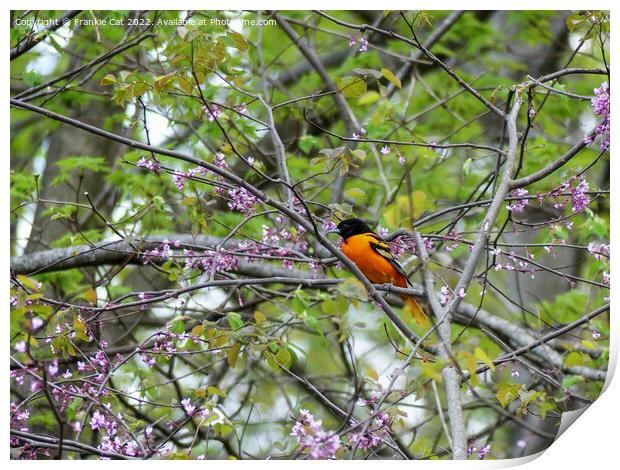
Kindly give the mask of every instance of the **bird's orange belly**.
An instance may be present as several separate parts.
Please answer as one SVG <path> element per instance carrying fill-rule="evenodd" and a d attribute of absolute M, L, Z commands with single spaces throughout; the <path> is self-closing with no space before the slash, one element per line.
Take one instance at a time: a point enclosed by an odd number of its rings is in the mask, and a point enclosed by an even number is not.
<path fill-rule="evenodd" d="M 376 284 L 391 283 L 400 287 L 406 287 L 406 280 L 394 268 L 387 260 L 373 250 L 368 250 L 368 243 L 367 239 L 355 240 L 358 237 L 353 237 L 343 243 L 341 248 L 343 252 L 365 275 L 371 282 Z"/>

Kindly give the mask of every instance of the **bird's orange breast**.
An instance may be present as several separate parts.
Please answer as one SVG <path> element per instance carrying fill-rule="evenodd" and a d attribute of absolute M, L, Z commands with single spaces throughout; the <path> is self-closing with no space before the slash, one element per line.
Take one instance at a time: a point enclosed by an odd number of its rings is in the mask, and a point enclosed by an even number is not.
<path fill-rule="evenodd" d="M 371 247 L 370 243 L 377 240 L 373 237 L 365 234 L 351 236 L 342 243 L 341 250 L 350 260 L 354 262 L 357 266 L 371 282 L 376 284 L 391 283 L 399 287 L 407 287 L 406 280 L 388 261 Z"/>

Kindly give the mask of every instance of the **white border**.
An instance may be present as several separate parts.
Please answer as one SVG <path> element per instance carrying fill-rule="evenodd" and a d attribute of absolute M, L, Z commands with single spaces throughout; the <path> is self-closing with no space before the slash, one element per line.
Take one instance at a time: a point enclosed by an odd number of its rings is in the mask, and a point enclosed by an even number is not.
<path fill-rule="evenodd" d="M 497 461 L 470 461 L 454 463 L 449 461 L 381 462 L 383 466 L 407 468 L 459 468 L 505 468 L 524 464 L 528 470 L 558 468 L 563 470 L 574 469 L 608 468 L 617 463 L 617 448 L 620 440 L 617 428 L 620 423 L 620 387 L 618 378 L 606 383 L 607 389 L 558 440 L 537 458 L 528 457 L 521 459 Z M 532 10 L 603 9 L 612 11 L 611 57 L 610 62 L 614 66 L 617 47 L 614 9 L 611 1 L 573 1 L 524 1 L 506 0 L 500 3 L 476 0 L 467 2 L 439 0 L 421 2 L 385 1 L 378 3 L 365 0 L 348 1 L 314 0 L 310 6 L 281 0 L 264 2 L 242 0 L 212 1 L 185 0 L 172 3 L 161 0 L 131 2 L 132 9 L 239 9 L 256 9 L 259 5 L 265 9 L 281 9 L 290 10 L 314 8 L 323 9 L 418 9 L 449 10 L 461 7 L 473 10 L 498 9 Z M 4 462 L 9 460 L 8 431 L 8 411 L 9 393 L 8 328 L 4 328 L 2 342 L 4 373 L 0 375 L 4 408 L 4 423 L 1 429 L 3 446 L 1 450 Z M 1 233 L 3 273 L 9 274 L 9 194 L 6 188 L 0 196 L 0 212 L 5 218 L 5 230 Z M 103 465 L 135 465 L 144 468 L 148 465 L 162 468 L 172 462 L 156 461 L 126 463 L 106 461 L 39 462 L 33 465 L 78 465 L 90 468 Z M 12 4 L 23 9 L 64 9 L 85 8 L 84 1 L 27 1 Z M 5 151 L 1 161 L 3 178 L 8 189 L 10 144 L 9 109 L 5 108 L 2 132 Z M 238 467 L 251 465 L 252 469 L 269 468 L 290 468 L 291 461 L 218 461 L 211 464 Z M 0 32 L 4 46 L 4 59 L 2 63 L 5 79 L 2 85 L 5 97 L 9 96 L 8 9 L 4 13 L 4 26 Z M 374 467 L 378 462 L 366 461 L 349 461 L 326 462 L 295 461 L 295 465 L 317 468 L 325 466 L 349 466 Z M 612 347 L 609 367 L 612 372 L 617 364 L 620 321 L 613 313 L 611 317 Z M 127 10 L 127 0 L 89 1 L 87 7 L 104 10 Z M 611 243 L 615 251 L 618 238 L 618 216 L 611 221 Z M 620 181 L 617 157 L 611 157 L 611 181 Z M 9 279 L 0 284 L 1 299 L 8 306 Z M 618 264 L 614 263 L 611 268 L 612 279 L 620 279 Z M 617 215 L 618 205 L 612 192 L 611 201 L 611 213 Z M 616 155 L 619 147 L 614 135 L 611 144 L 611 154 Z M 32 466 L 28 461 L 10 461 L 11 466 Z M 612 115 L 619 116 L 617 101 L 612 101 Z M 209 466 L 207 461 L 193 461 L 189 465 Z M 616 311 L 617 298 L 612 295 L 612 311 Z M 8 321 L 8 307 L 3 312 L 4 326 Z M 612 87 L 615 91 L 616 80 L 612 77 Z"/>

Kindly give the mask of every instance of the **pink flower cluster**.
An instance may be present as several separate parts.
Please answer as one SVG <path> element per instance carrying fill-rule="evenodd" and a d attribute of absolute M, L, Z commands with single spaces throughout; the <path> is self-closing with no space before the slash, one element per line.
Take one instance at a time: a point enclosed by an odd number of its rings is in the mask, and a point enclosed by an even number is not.
<path fill-rule="evenodd" d="M 162 242 L 161 246 L 155 248 L 151 250 L 145 250 L 142 255 L 143 263 L 147 264 L 149 260 L 156 258 L 165 258 L 167 259 L 172 257 L 173 253 L 171 246 L 171 244 L 174 248 L 178 248 L 180 245 L 180 241 L 176 240 L 171 242 L 165 238 Z"/>
<path fill-rule="evenodd" d="M 500 248 L 490 250 L 490 254 L 495 257 L 500 256 L 506 256 L 512 263 L 508 262 L 504 263 L 496 263 L 494 266 L 495 271 L 499 271 L 503 269 L 510 272 L 514 271 L 524 273 L 528 273 L 533 280 L 535 277 L 535 271 L 529 267 L 529 263 L 521 258 L 526 258 L 517 255 L 513 250 L 508 253 L 503 253 Z M 526 259 L 534 260 L 535 255 L 529 252 Z"/>
<path fill-rule="evenodd" d="M 600 243 L 598 248 L 594 242 L 590 242 L 587 247 L 588 253 L 592 255 L 598 262 L 604 258 L 609 258 L 610 254 L 610 244 Z"/>
<path fill-rule="evenodd" d="M 137 166 L 140 167 L 145 168 L 157 176 L 161 170 L 161 163 L 157 160 L 155 158 L 151 159 L 147 159 L 143 157 L 137 162 Z"/>
<path fill-rule="evenodd" d="M 177 172 L 173 173 L 173 181 L 176 187 L 179 191 L 183 190 L 185 185 L 186 180 L 193 178 L 198 175 L 205 175 L 207 172 L 205 168 L 198 166 L 191 169 L 186 172 Z"/>
<path fill-rule="evenodd" d="M 228 207 L 233 210 L 241 211 L 245 216 L 250 216 L 254 214 L 254 208 L 259 202 L 258 198 L 243 187 L 239 187 L 228 190 L 228 195 L 231 199 L 228 203 Z"/>
<path fill-rule="evenodd" d="M 162 355 L 163 357 L 170 358 L 177 350 L 174 344 L 175 335 L 173 333 L 163 332 L 156 336 L 152 344 L 148 350 L 141 349 L 139 355 L 143 362 L 150 368 L 155 364 L 155 360 L 152 355 L 153 354 Z"/>
<path fill-rule="evenodd" d="M 206 104 L 203 108 L 204 112 L 206 112 L 208 117 L 208 122 L 212 122 L 219 118 L 222 114 L 221 108 L 216 104 L 212 103 L 207 108 Z"/>
<path fill-rule="evenodd" d="M 478 448 L 476 442 L 474 441 L 469 444 L 467 450 L 467 455 L 469 456 L 473 454 L 474 452 L 478 451 L 478 458 L 482 460 L 483 459 L 487 456 L 490 451 L 492 445 L 488 444 L 483 445 Z"/>
<path fill-rule="evenodd" d="M 225 155 L 220 152 L 215 153 L 214 165 L 217 167 L 223 170 L 227 170 L 230 168 L 228 164 L 225 159 Z"/>
<path fill-rule="evenodd" d="M 352 133 L 352 137 L 351 138 L 355 140 L 359 140 L 360 138 L 365 139 L 367 136 L 367 131 L 363 127 L 359 129 L 359 134 L 355 132 Z"/>
<path fill-rule="evenodd" d="M 29 418 L 30 418 L 30 414 L 29 410 L 20 410 L 15 402 L 11 402 L 10 407 L 10 420 L 11 428 L 15 428 L 15 426 L 19 426 L 20 431 L 26 432 L 30 429 L 25 425 Z"/>
<path fill-rule="evenodd" d="M 234 255 L 224 252 L 204 251 L 203 254 L 195 254 L 191 249 L 184 249 L 183 253 L 186 258 L 185 267 L 188 269 L 194 269 L 207 272 L 227 272 L 236 269 L 238 265 L 238 260 Z"/>
<path fill-rule="evenodd" d="M 322 226 L 322 230 L 323 232 L 327 232 L 335 228 L 336 228 L 336 224 L 330 220 L 328 219 L 327 219 L 323 221 Z"/>
<path fill-rule="evenodd" d="M 360 52 L 366 52 L 368 49 L 369 42 L 366 38 L 362 36 L 359 41 L 360 45 L 359 49 L 357 50 Z M 357 42 L 357 38 L 355 36 L 351 36 L 349 42 L 349 47 L 351 47 L 355 46 Z"/>
<path fill-rule="evenodd" d="M 445 306 L 454 296 L 449 288 L 445 286 L 443 286 L 440 290 L 440 305 Z M 462 299 L 466 297 L 466 293 L 464 288 L 461 287 L 458 291 L 457 294 L 458 298 Z"/>
<path fill-rule="evenodd" d="M 289 258 L 297 256 L 294 250 L 303 252 L 307 250 L 308 244 L 304 237 L 306 230 L 303 226 L 299 225 L 295 228 L 290 229 L 284 228 L 271 228 L 266 225 L 262 225 L 262 244 L 257 245 L 253 251 L 255 253 L 261 252 L 267 255 L 277 257 L 285 257 Z M 289 270 L 293 268 L 293 260 L 289 259 L 283 259 L 282 262 L 283 267 Z M 335 226 L 331 221 L 323 222 L 323 227 L 331 227 Z M 275 220 L 279 225 L 285 222 L 283 220 Z M 288 242 L 285 247 L 281 245 L 281 241 Z M 316 263 L 311 264 L 311 269 L 314 264 L 314 270 L 318 267 Z M 246 245 L 246 251 L 248 246 Z"/>
<path fill-rule="evenodd" d="M 316 421 L 311 413 L 307 410 L 301 408 L 300 413 L 300 418 L 292 428 L 291 435 L 297 438 L 301 450 L 307 453 L 309 459 L 314 460 L 334 459 L 336 452 L 340 446 L 340 440 L 337 434 L 333 433 L 328 433 L 322 429 L 322 421 Z"/>
<path fill-rule="evenodd" d="M 589 187 L 588 182 L 582 177 L 574 176 L 569 179 L 561 183 L 558 187 L 547 193 L 541 194 L 537 194 L 537 199 L 542 205 L 547 197 L 555 199 L 553 207 L 559 209 L 563 207 L 570 202 L 572 212 L 576 213 L 585 209 L 591 202 L 588 195 Z M 567 192 L 571 194 L 567 196 L 563 195 Z"/>
<path fill-rule="evenodd" d="M 349 441 L 352 445 L 364 450 L 375 448 L 381 443 L 383 439 L 387 437 L 391 431 L 392 419 L 386 411 L 381 411 L 373 418 L 365 432 L 361 433 L 365 425 L 359 424 L 355 419 L 351 419 L 351 426 L 357 426 L 358 432 L 349 432 L 348 437 Z M 376 393 L 372 392 L 367 400 L 363 399 L 358 400 L 359 404 L 369 407 L 371 413 L 374 407 L 378 402 L 379 398 Z"/>
<path fill-rule="evenodd" d="M 141 452 L 136 442 L 129 435 L 125 436 L 120 434 L 118 429 L 117 420 L 123 418 L 119 415 L 117 418 L 112 411 L 110 405 L 107 404 L 103 406 L 102 412 L 95 410 L 90 421 L 90 426 L 92 430 L 99 430 L 103 435 L 98 446 L 100 450 L 117 453 L 129 456 L 141 456 Z"/>
<path fill-rule="evenodd" d="M 583 142 L 589 145 L 597 136 L 601 136 L 601 143 L 600 147 L 601 151 L 608 150 L 610 143 L 610 90 L 607 82 L 603 82 L 600 87 L 594 90 L 595 96 L 591 101 L 592 107 L 595 114 L 602 117 L 602 121 L 597 125 L 592 135 L 587 135 Z"/>
<path fill-rule="evenodd" d="M 528 195 L 528 190 L 521 188 L 514 190 L 509 194 L 509 198 L 523 198 L 521 199 L 517 199 L 510 202 L 507 207 L 508 210 L 514 213 L 518 213 L 523 212 L 529 201 L 524 197 Z"/>

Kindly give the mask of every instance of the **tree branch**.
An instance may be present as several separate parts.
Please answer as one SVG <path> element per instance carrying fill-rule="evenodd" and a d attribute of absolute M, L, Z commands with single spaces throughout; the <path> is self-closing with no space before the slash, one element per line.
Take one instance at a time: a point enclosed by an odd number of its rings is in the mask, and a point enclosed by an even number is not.
<path fill-rule="evenodd" d="M 12 61 L 30 50 L 46 38 L 51 32 L 55 31 L 61 27 L 67 25 L 70 20 L 79 14 L 82 10 L 72 10 L 67 12 L 60 17 L 51 21 L 51 24 L 42 31 L 35 34 L 34 32 L 29 35 L 27 39 L 10 50 L 10 60 Z"/>

